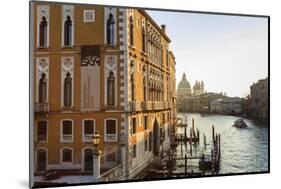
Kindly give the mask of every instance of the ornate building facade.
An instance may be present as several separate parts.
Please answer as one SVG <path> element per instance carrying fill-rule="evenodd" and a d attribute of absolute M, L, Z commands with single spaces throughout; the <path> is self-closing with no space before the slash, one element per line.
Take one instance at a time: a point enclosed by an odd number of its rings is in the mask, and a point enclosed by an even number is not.
<path fill-rule="evenodd" d="M 252 112 L 254 118 L 263 119 L 268 119 L 269 115 L 268 104 L 268 82 L 269 84 L 268 78 L 264 78 L 266 79 L 261 79 L 250 86 L 251 98 L 251 107 L 253 114 Z"/>
<path fill-rule="evenodd" d="M 110 180 L 117 178 L 131 179 L 136 177 L 161 150 L 169 148 L 169 134 L 170 128 L 174 123 L 176 101 L 175 58 L 169 47 L 170 40 L 165 31 L 165 26 L 159 27 L 153 19 L 143 10 L 105 7 L 101 6 L 61 4 L 36 2 L 32 5 L 34 38 L 33 55 L 33 64 L 34 88 L 33 92 L 34 98 L 34 169 L 35 175 L 39 175 L 48 170 L 56 170 L 62 173 L 69 172 L 73 174 L 86 174 L 93 172 L 93 148 L 92 139 L 97 130 L 102 136 L 100 147 L 102 152 L 101 165 L 102 175 Z M 112 177 L 110 170 L 114 172 Z"/>

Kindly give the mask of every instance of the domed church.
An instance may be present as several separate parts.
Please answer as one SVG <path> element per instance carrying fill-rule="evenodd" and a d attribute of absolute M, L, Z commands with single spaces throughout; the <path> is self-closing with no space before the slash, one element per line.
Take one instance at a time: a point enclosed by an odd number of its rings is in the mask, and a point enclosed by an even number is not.
<path fill-rule="evenodd" d="M 184 97 L 191 96 L 191 86 L 189 82 L 187 80 L 186 75 L 184 72 L 182 79 L 179 83 L 178 85 L 177 94 L 178 98 Z"/>

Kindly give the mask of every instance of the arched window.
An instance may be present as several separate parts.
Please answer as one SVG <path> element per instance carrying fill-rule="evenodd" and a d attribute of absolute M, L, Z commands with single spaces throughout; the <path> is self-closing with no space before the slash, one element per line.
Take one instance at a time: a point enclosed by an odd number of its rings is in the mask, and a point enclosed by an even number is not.
<path fill-rule="evenodd" d="M 71 163 L 72 161 L 72 149 L 68 148 L 66 148 L 62 150 L 62 162 L 65 163 Z"/>
<path fill-rule="evenodd" d="M 71 104 L 72 98 L 72 81 L 71 74 L 69 73 L 67 73 L 65 78 L 64 81 L 64 106 L 69 107 L 70 107 L 72 103 Z"/>
<path fill-rule="evenodd" d="M 131 15 L 130 20 L 130 43 L 133 47 L 134 43 L 134 33 L 133 35 L 134 31 L 133 19 Z"/>
<path fill-rule="evenodd" d="M 142 27 L 142 51 L 145 52 L 146 50 L 146 38 L 145 29 L 146 28 Z"/>
<path fill-rule="evenodd" d="M 46 74 L 44 73 L 42 73 L 41 78 L 39 81 L 39 103 L 46 103 L 47 99 L 47 83 Z"/>
<path fill-rule="evenodd" d="M 39 46 L 42 47 L 46 47 L 47 45 L 47 31 L 48 23 L 46 19 L 47 18 L 43 16 L 41 22 L 40 21 L 39 32 Z"/>
<path fill-rule="evenodd" d="M 114 36 L 115 38 L 114 33 L 115 33 L 114 28 L 115 23 L 112 13 L 111 14 L 110 12 L 109 17 L 107 20 L 107 44 L 113 45 L 114 43 Z"/>
<path fill-rule="evenodd" d="M 112 141 L 117 141 L 117 123 L 116 119 L 109 119 L 105 120 L 105 141 L 109 142 Z"/>
<path fill-rule="evenodd" d="M 115 80 L 114 73 L 111 71 L 107 80 L 107 104 L 111 106 L 113 106 L 115 103 Z"/>
<path fill-rule="evenodd" d="M 133 102 L 135 99 L 135 87 L 134 80 L 134 76 L 132 73 L 131 78 L 131 98 Z"/>
<path fill-rule="evenodd" d="M 146 100 L 146 80 L 144 76 L 143 81 L 143 96 L 145 102 Z"/>
<path fill-rule="evenodd" d="M 64 24 L 64 46 L 71 46 L 72 44 L 72 24 L 71 17 L 69 16 L 67 16 L 65 21 Z"/>

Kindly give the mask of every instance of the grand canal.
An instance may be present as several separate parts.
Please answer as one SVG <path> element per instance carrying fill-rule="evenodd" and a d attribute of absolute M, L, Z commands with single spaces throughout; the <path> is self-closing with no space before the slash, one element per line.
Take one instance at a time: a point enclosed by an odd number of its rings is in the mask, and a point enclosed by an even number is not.
<path fill-rule="evenodd" d="M 212 125 L 214 125 L 216 132 L 221 134 L 221 155 L 220 174 L 238 173 L 253 172 L 261 172 L 268 171 L 268 127 L 266 124 L 256 123 L 252 120 L 244 119 L 245 123 L 249 126 L 245 129 L 240 129 L 232 126 L 234 121 L 239 118 L 235 116 L 217 115 L 208 115 L 202 116 L 197 113 L 179 113 L 178 116 L 183 118 L 184 121 L 186 116 L 187 118 L 188 128 L 190 128 L 192 123 L 192 117 L 195 121 L 195 125 L 200 131 L 200 139 L 202 142 L 202 133 L 206 133 L 205 134 L 207 138 L 207 143 L 211 144 L 212 134 Z"/>

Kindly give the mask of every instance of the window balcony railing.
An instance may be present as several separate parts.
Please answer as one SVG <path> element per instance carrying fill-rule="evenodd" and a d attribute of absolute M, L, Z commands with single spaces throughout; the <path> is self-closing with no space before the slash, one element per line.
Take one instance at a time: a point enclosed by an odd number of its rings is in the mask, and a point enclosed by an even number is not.
<path fill-rule="evenodd" d="M 47 103 L 35 103 L 34 110 L 36 112 L 48 112 L 49 110 L 49 104 Z"/>
<path fill-rule="evenodd" d="M 155 110 L 159 110 L 164 109 L 164 103 L 162 102 L 154 102 L 153 105 L 153 109 Z"/>
<path fill-rule="evenodd" d="M 113 142 L 117 141 L 117 135 L 115 134 L 106 134 L 105 139 L 105 141 L 109 142 Z"/>
<path fill-rule="evenodd" d="M 47 135 L 38 135 L 37 142 L 46 142 L 47 140 Z"/>
<path fill-rule="evenodd" d="M 62 138 L 63 140 L 63 142 L 72 142 L 72 135 L 70 134 L 64 134 Z"/>
<path fill-rule="evenodd" d="M 141 111 L 142 109 L 142 107 L 141 102 L 130 102 L 130 110 L 133 111 Z"/>
<path fill-rule="evenodd" d="M 84 142 L 92 142 L 93 140 L 93 138 L 94 134 L 84 134 Z"/>
<path fill-rule="evenodd" d="M 152 110 L 152 102 L 150 101 L 143 101 L 141 104 L 142 110 Z"/>

